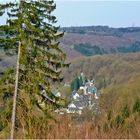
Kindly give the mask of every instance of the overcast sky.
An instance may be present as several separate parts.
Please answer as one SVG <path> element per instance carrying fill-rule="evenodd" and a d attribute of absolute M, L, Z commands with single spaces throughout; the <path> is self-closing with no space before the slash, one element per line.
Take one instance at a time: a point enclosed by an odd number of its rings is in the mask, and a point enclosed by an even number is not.
<path fill-rule="evenodd" d="M 122 1 L 114 0 L 110 1 L 92 0 L 55 0 L 55 1 L 57 5 L 56 9 L 54 13 L 56 16 L 58 20 L 58 25 L 63 26 L 76 26 L 95 25 L 107 25 L 113 27 L 125 27 L 130 26 L 128 27 L 135 26 L 139 26 L 140 28 L 140 1 Z M 10 1 L 10 0 L 0 0 L 0 2 Z M 4 20 L 4 17 L 0 22 L 1 24 Z M 12 0 L 11 1 L 15 1 L 16 0 Z"/>

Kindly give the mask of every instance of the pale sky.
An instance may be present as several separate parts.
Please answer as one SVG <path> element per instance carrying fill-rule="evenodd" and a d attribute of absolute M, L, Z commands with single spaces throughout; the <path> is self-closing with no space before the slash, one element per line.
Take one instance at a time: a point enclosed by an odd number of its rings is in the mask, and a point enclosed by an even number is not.
<path fill-rule="evenodd" d="M 140 0 L 134 1 L 122 1 L 114 0 L 110 1 L 102 0 L 104 1 L 98 0 L 53 0 L 56 2 L 57 6 L 55 11 L 54 14 L 57 17 L 58 21 L 58 25 L 63 26 L 79 26 L 98 25 L 107 25 L 113 27 L 125 27 L 130 26 L 128 27 L 135 26 L 139 26 L 140 28 Z M 0 4 L 1 2 L 10 1 L 15 1 L 13 0 L 0 0 Z M 1 24 L 4 20 L 4 17 L 2 21 L 1 19 L 0 22 Z"/>

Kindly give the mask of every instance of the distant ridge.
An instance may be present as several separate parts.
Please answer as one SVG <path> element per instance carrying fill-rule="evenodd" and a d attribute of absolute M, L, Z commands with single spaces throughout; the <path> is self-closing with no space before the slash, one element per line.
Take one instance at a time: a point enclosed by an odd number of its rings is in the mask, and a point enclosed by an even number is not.
<path fill-rule="evenodd" d="M 106 26 L 102 26 L 98 25 L 100 26 L 88 26 L 68 27 L 64 27 L 60 29 L 60 30 L 65 32 L 65 36 L 61 39 L 61 44 L 62 48 L 66 53 L 69 59 L 84 56 L 92 56 L 97 54 L 124 53 L 132 53 L 139 52 L 140 50 L 140 27 L 123 27 L 117 28 Z M 86 52 L 85 54 L 83 53 Z M 72 56 L 74 55 L 75 57 Z"/>
<path fill-rule="evenodd" d="M 84 33 L 88 34 L 101 33 L 104 35 L 105 35 L 105 32 L 107 36 L 108 35 L 120 36 L 124 33 L 125 33 L 139 32 L 140 31 L 140 27 L 118 27 L 120 28 L 115 27 L 103 26 L 99 25 L 97 26 L 78 26 L 66 27 L 62 27 L 60 30 L 70 33 Z"/>

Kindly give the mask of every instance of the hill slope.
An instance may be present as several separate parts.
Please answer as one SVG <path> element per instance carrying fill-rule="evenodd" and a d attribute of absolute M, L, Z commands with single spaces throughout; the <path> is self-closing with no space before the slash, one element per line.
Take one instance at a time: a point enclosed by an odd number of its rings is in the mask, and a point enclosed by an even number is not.
<path fill-rule="evenodd" d="M 136 52 L 140 51 L 140 28 L 138 27 L 118 28 L 111 28 L 107 26 L 87 26 L 83 27 L 70 27 L 62 28 L 61 30 L 65 31 L 65 35 L 64 36 L 61 40 L 61 44 L 64 51 L 67 53 L 68 57 L 68 58 L 72 58 L 72 59 L 81 57 L 81 55 L 84 56 L 91 56 L 97 54 L 117 53 L 119 52 L 124 53 Z M 91 52 L 92 50 L 92 53 L 87 54 L 88 49 L 89 47 Z M 84 49 L 84 51 L 82 46 L 86 46 Z M 98 51 L 97 53 L 97 49 L 98 47 Z"/>
<path fill-rule="evenodd" d="M 100 89 L 109 85 L 114 85 L 123 83 L 127 81 L 132 77 L 139 73 L 140 73 L 140 53 L 135 53 L 130 54 L 125 54 L 107 55 L 100 55 L 86 58 L 82 58 L 78 59 L 75 61 L 73 61 L 69 68 L 65 71 L 64 76 L 65 78 L 63 79 L 67 82 L 72 80 L 75 76 L 80 74 L 82 72 L 89 78 L 95 78 L 97 85 L 98 88 Z"/>
<path fill-rule="evenodd" d="M 91 114 L 93 117 L 93 110 L 85 113 L 85 116 L 80 116 L 83 120 L 79 124 L 76 120 L 76 123 L 72 120 L 70 115 L 64 119 L 63 117 L 58 126 L 56 123 L 55 130 L 52 134 L 53 138 L 55 138 L 55 131 L 59 132 L 56 138 L 80 138 L 82 139 L 87 138 L 92 139 L 94 138 L 99 139 L 103 138 L 104 139 L 115 139 L 113 138 L 122 139 L 129 138 L 133 139 L 135 138 L 139 139 L 140 137 L 140 85 L 139 87 L 140 81 L 140 53 L 136 53 L 134 54 L 123 54 L 95 56 L 87 58 L 83 58 L 73 61 L 70 67 L 65 73 L 65 81 L 72 80 L 77 74 L 78 76 L 80 72 L 84 72 L 85 76 L 93 78 L 94 77 L 96 81 L 97 85 L 100 90 L 101 95 L 99 99 L 99 106 L 97 106 L 98 112 L 92 121 L 87 119 Z M 71 127 L 63 127 L 69 125 L 67 124 L 71 124 Z M 64 123 L 63 120 L 67 120 Z M 62 133 L 65 132 L 65 135 Z"/>

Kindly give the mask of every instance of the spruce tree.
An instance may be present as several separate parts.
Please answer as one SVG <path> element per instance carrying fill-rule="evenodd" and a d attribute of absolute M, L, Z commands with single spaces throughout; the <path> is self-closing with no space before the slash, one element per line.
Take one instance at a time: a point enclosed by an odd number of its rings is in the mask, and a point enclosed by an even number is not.
<path fill-rule="evenodd" d="M 51 92 L 51 85 L 53 82 L 60 81 L 63 79 L 61 76 L 62 69 L 70 64 L 65 64 L 65 55 L 59 47 L 59 40 L 63 35 L 63 33 L 59 32 L 59 28 L 54 25 L 57 22 L 56 17 L 50 14 L 55 10 L 56 6 L 53 1 L 47 0 L 21 0 L 17 2 L 0 5 L 0 15 L 3 15 L 5 11 L 7 11 L 8 19 L 5 25 L 0 26 L 0 30 L 6 34 L 6 36 L 0 38 L 0 43 L 3 48 L 8 51 L 10 49 L 11 49 L 18 53 L 15 88 L 14 102 L 15 106 L 13 108 L 13 112 L 14 112 L 12 120 L 13 122 L 11 138 L 13 138 L 14 129 L 15 125 L 16 111 L 17 93 L 18 95 L 18 105 L 23 105 L 25 102 L 26 110 L 26 114 L 31 114 L 32 110 L 34 109 L 34 105 L 36 105 L 47 114 L 52 109 L 52 105 L 54 108 L 55 103 L 45 99 L 46 103 L 45 109 L 39 105 L 38 100 L 39 96 L 42 96 L 44 98 L 41 94 L 41 90 L 44 90 L 51 101 L 54 101 L 54 97 Z M 26 117 L 30 119 L 27 120 L 27 126 L 29 127 L 29 131 L 32 124 L 32 117 Z M 26 98 L 22 98 L 22 94 L 26 95 Z M 30 137 L 32 132 L 29 132 Z"/>

